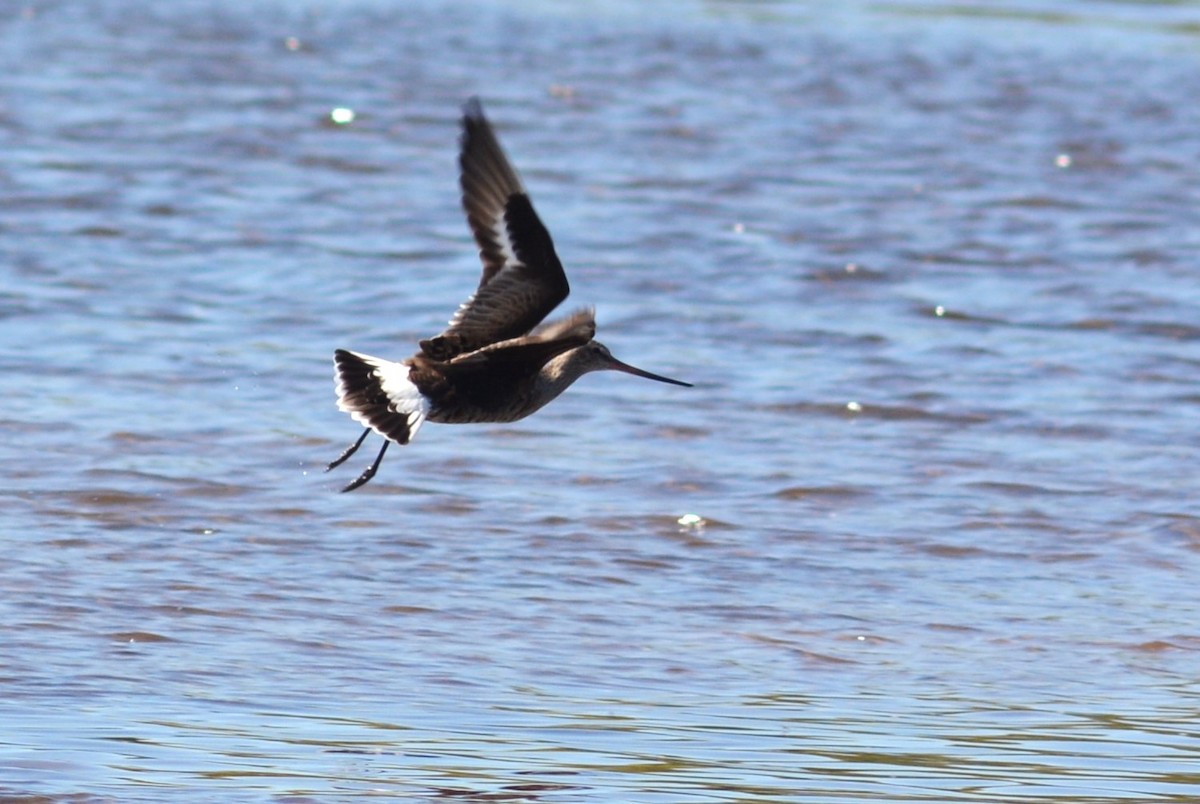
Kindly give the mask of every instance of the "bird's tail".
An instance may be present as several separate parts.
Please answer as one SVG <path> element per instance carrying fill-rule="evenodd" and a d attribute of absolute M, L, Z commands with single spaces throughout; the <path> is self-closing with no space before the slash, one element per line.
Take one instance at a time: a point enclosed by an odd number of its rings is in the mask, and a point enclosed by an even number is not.
<path fill-rule="evenodd" d="M 340 349 L 334 353 L 336 391 L 339 409 L 348 413 L 355 420 L 390 440 L 402 445 L 408 444 L 428 415 L 430 407 L 429 401 L 409 378 L 410 366 Z"/>

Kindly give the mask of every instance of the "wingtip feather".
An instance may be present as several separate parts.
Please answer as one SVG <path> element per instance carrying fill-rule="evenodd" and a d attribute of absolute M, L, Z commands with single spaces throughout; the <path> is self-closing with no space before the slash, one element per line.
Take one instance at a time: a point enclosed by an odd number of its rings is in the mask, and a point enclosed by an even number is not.
<path fill-rule="evenodd" d="M 478 96 L 470 96 L 463 105 L 463 116 L 470 120 L 481 121 L 485 119 L 482 104 Z"/>

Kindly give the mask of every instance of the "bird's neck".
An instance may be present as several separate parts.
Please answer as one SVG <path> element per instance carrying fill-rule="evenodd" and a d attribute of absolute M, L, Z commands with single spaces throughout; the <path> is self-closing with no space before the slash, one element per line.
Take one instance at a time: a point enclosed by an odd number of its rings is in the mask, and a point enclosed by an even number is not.
<path fill-rule="evenodd" d="M 554 399 L 572 385 L 582 375 L 589 372 L 594 367 L 587 365 L 585 352 L 580 348 L 576 348 L 555 357 L 542 368 L 537 378 L 538 396 L 543 405 Z"/>

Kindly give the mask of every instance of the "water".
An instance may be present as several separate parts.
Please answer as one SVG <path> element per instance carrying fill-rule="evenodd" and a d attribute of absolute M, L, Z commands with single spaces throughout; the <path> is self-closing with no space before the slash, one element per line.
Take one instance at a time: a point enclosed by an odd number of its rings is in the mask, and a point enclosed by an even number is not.
<path fill-rule="evenodd" d="M 1195 5 L 1147 3 L 825 4 L 729 2 L 605 6 L 191 1 L 153 6 L 121 1 L 9 6 L 0 25 L 0 362 L 4 558 L 0 570 L 0 797 L 55 801 L 322 801 L 385 796 L 416 800 L 601 801 L 1193 801 L 1200 797 L 1200 531 L 1194 477 L 1200 345 Z M 428 426 L 360 492 L 338 495 L 371 454 L 327 476 L 321 470 L 358 432 L 333 405 L 330 353 L 339 346 L 401 358 L 441 326 L 478 277 L 454 185 L 457 107 L 480 93 L 557 243 L 574 287 L 569 305 L 596 304 L 603 339 L 623 360 L 696 383 L 694 390 L 593 374 L 532 419 L 509 426 Z M 339 106 L 357 113 L 349 125 L 330 121 Z"/>

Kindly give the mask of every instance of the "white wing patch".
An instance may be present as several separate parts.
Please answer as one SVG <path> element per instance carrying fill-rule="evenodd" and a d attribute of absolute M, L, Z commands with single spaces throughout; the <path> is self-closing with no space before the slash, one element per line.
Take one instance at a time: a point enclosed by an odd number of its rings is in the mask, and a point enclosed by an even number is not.
<path fill-rule="evenodd" d="M 514 270 L 519 267 L 525 267 L 517 257 L 513 243 L 509 233 L 503 209 L 494 219 L 488 228 L 493 240 L 499 248 L 504 263 L 486 284 L 490 286 L 495 283 L 502 284 L 510 279 Z M 478 298 L 480 291 L 477 290 L 469 299 L 460 305 L 448 323 L 452 327 L 459 325 Z"/>
<path fill-rule="evenodd" d="M 508 270 L 519 262 L 509 233 L 505 214 L 502 210 L 500 215 L 495 218 L 490 228 L 500 249 L 504 259 L 504 264 L 501 272 Z"/>

